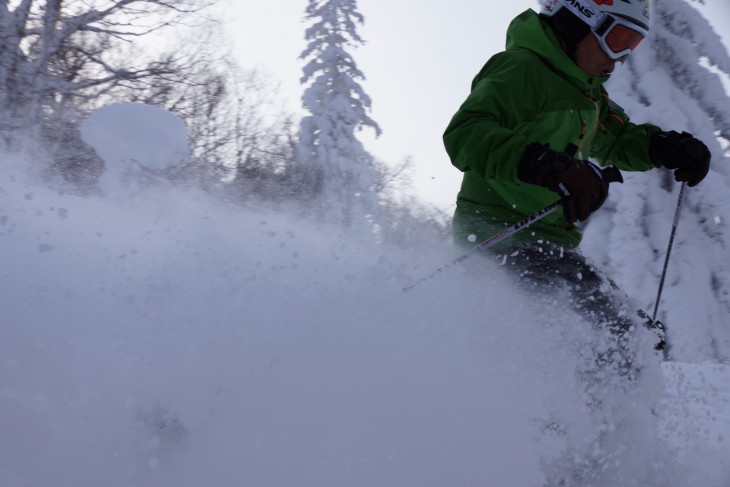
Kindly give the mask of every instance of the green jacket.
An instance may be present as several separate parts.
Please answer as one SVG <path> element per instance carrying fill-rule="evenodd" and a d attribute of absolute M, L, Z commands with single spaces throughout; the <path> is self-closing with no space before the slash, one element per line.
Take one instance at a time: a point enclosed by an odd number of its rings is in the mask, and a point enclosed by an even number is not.
<path fill-rule="evenodd" d="M 578 67 L 564 52 L 552 30 L 533 10 L 527 10 L 512 21 L 508 29 L 506 50 L 493 56 L 473 81 L 471 93 L 454 116 L 444 134 L 444 144 L 454 166 L 464 173 L 454 218 L 455 242 L 469 246 L 482 241 L 505 227 L 510 226 L 557 200 L 558 196 L 547 188 L 519 182 L 517 178 L 517 165 L 528 142 L 540 142 L 562 151 L 573 143 L 579 148 L 576 157 L 595 160 L 602 165 L 613 164 L 624 171 L 642 171 L 654 168 L 648 157 L 649 136 L 660 128 L 649 124 L 632 124 L 622 109 L 610 101 L 603 84 L 609 77 L 593 77 Z M 519 233 L 506 245 L 522 242 L 547 240 L 569 247 L 576 247 L 582 238 L 579 228 L 566 222 L 559 210 Z"/>

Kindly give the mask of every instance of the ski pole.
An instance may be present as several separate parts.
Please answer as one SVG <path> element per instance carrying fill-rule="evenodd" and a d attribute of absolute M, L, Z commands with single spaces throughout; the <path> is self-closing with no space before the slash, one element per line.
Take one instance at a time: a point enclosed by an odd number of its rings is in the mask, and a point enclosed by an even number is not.
<path fill-rule="evenodd" d="M 562 201 L 558 200 L 550 205 L 522 220 L 511 227 L 505 229 L 490 237 L 472 248 L 467 252 L 437 269 L 430 274 L 423 277 L 414 283 L 402 289 L 403 293 L 411 290 L 422 283 L 430 280 L 439 274 L 465 260 L 473 254 L 489 247 L 501 241 L 518 232 L 522 229 L 543 218 L 550 214 L 562 205 Z"/>
<path fill-rule="evenodd" d="M 687 182 L 683 182 L 681 186 L 675 211 L 672 229 L 666 254 L 658 291 L 655 303 L 652 319 L 654 322 L 656 319 L 659 305 L 667 272 L 668 265 L 673 244 L 680 216 L 686 186 Z"/>
<path fill-rule="evenodd" d="M 526 218 L 488 238 L 470 249 L 469 251 L 437 269 L 430 274 L 421 278 L 416 282 L 402 289 L 403 292 L 408 292 L 422 283 L 430 280 L 439 274 L 465 260 L 473 254 L 483 250 L 492 246 L 547 216 L 562 206 L 563 200 L 561 199 L 534 213 Z M 622 176 L 619 170 L 612 165 L 601 170 L 601 174 L 606 182 L 623 182 Z"/>

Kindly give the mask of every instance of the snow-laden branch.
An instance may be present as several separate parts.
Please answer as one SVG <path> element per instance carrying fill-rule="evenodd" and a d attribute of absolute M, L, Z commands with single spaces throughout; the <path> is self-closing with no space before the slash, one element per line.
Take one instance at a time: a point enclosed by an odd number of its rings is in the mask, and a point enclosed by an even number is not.
<path fill-rule="evenodd" d="M 639 47 L 626 64 L 614 72 L 607 87 L 612 98 L 625 107 L 634 121 L 655 123 L 665 130 L 689 131 L 709 145 L 713 155 L 709 174 L 698 186 L 687 191 L 670 264 L 659 317 L 667 326 L 674 359 L 686 361 L 725 360 L 730 356 L 730 330 L 727 319 L 730 308 L 730 226 L 730 165 L 717 135 L 730 136 L 730 100 L 718 75 L 705 68 L 700 61 L 707 58 L 721 71 L 730 72 L 730 61 L 727 50 L 707 20 L 687 0 L 663 0 L 654 4 L 650 42 Z M 611 268 L 613 276 L 623 289 L 645 309 L 653 308 L 679 190 L 670 171 L 660 170 L 647 173 L 626 173 L 625 184 L 612 187 L 607 209 L 592 217 L 586 229 L 583 250 L 602 265 Z"/>
<path fill-rule="evenodd" d="M 664 0 L 659 8 L 655 9 L 657 16 L 655 23 L 661 26 L 653 35 L 652 42 L 657 58 L 672 75 L 677 84 L 681 85 L 686 92 L 692 96 L 713 119 L 717 130 L 726 138 L 730 138 L 730 106 L 721 80 L 718 75 L 698 66 L 700 60 L 704 58 L 720 70 L 730 74 L 730 56 L 721 39 L 712 29 L 705 18 L 694 8 L 682 0 Z"/>

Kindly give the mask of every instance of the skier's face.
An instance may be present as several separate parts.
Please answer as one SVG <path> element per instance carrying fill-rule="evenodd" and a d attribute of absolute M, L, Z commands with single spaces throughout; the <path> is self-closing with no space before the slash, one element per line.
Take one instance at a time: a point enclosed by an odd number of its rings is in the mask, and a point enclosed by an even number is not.
<path fill-rule="evenodd" d="M 610 75 L 613 71 L 617 61 L 612 59 L 603 51 L 598 41 L 593 34 L 589 33 L 577 45 L 575 53 L 575 62 L 579 67 L 590 75 L 602 77 Z"/>

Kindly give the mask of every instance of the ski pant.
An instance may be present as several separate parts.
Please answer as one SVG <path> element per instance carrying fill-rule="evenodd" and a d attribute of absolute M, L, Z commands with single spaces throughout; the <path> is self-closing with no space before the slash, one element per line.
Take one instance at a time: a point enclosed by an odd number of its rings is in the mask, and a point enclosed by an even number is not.
<path fill-rule="evenodd" d="M 596 480 L 603 478 L 610 465 L 612 455 L 620 455 L 626 433 L 623 427 L 631 427 L 635 412 L 628 405 L 642 394 L 640 376 L 647 365 L 644 347 L 651 346 L 651 337 L 644 329 L 651 321 L 645 313 L 637 311 L 630 298 L 623 293 L 614 282 L 589 263 L 578 250 L 566 250 L 556 244 L 522 244 L 495 252 L 487 252 L 529 297 L 548 314 L 555 314 L 544 321 L 555 327 L 565 326 L 564 335 L 567 340 L 573 339 L 572 334 L 590 328 L 579 338 L 567 346 L 577 359 L 575 375 L 582 392 L 583 403 L 597 427 L 584 430 L 590 440 L 582 436 L 576 449 L 569 445 L 565 454 L 543 465 L 547 486 L 569 486 L 610 485 Z M 564 434 L 572 427 L 570 416 L 557 414 L 555 422 L 548 420 L 545 424 L 546 430 Z M 576 315 L 583 319 L 576 323 L 563 323 L 563 317 L 569 319 Z M 568 308 L 572 313 L 562 313 L 562 307 Z"/>
<path fill-rule="evenodd" d="M 575 312 L 595 328 L 596 333 L 604 335 L 604 344 L 589 352 L 593 363 L 586 368 L 586 374 L 609 374 L 623 377 L 631 381 L 635 380 L 639 370 L 636 360 L 636 331 L 642 325 L 641 312 L 635 310 L 629 300 L 612 280 L 604 276 L 576 250 L 566 250 L 556 244 L 533 244 L 518 246 L 492 254 L 505 271 L 514 277 L 519 286 L 532 296 L 547 298 L 554 296 L 567 296 L 565 306 Z M 559 312 L 562 302 L 558 302 L 556 308 L 545 312 Z M 649 319 L 644 313 L 643 318 Z"/>

